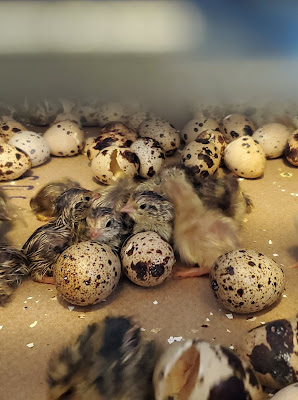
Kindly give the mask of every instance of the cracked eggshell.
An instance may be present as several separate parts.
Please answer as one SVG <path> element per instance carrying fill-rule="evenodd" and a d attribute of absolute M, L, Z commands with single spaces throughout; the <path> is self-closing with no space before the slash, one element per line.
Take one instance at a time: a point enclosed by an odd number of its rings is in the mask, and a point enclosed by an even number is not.
<path fill-rule="evenodd" d="M 8 142 L 11 137 L 15 134 L 21 131 L 25 131 L 26 127 L 22 124 L 12 119 L 9 119 L 5 117 L 1 118 L 0 119 L 0 138 L 1 138 L 6 142 Z"/>
<path fill-rule="evenodd" d="M 133 142 L 124 135 L 125 134 L 113 132 L 108 132 L 110 133 L 104 133 L 97 137 L 87 150 L 87 156 L 91 161 L 98 153 L 98 152 L 112 146 L 120 147 L 121 148 L 126 147 L 130 147 L 132 143 Z"/>
<path fill-rule="evenodd" d="M 220 151 L 213 143 L 206 139 L 198 139 L 188 144 L 187 144 L 181 153 L 181 157 L 182 163 L 186 166 L 192 168 L 193 172 L 202 176 L 205 177 L 213 174 L 219 167 L 221 159 L 220 155 Z"/>
<path fill-rule="evenodd" d="M 275 158 L 279 157 L 284 153 L 290 134 L 289 129 L 285 126 L 279 123 L 270 123 L 262 126 L 255 131 L 252 137 L 258 142 L 264 151 L 267 158 Z"/>
<path fill-rule="evenodd" d="M 298 317 L 290 319 L 281 319 L 269 322 L 264 325 L 255 328 L 249 331 L 244 341 L 242 341 L 242 347 L 238 349 L 239 354 L 252 366 L 261 384 L 267 387 L 276 389 L 280 389 L 291 384 L 298 382 Z"/>
<path fill-rule="evenodd" d="M 110 295 L 117 285 L 119 281 L 121 272 L 121 264 L 118 256 L 108 245 L 90 241 L 85 241 L 69 247 L 60 255 L 54 267 L 54 275 L 56 282 L 57 292 L 67 301 L 72 304 L 84 306 L 96 304 L 105 299 Z"/>
<path fill-rule="evenodd" d="M 219 126 L 216 120 L 213 119 L 209 117 L 202 116 L 201 118 L 192 119 L 185 125 L 181 131 L 180 135 L 182 144 L 183 143 L 188 144 L 196 139 L 200 133 L 209 129 L 215 131 L 219 131 Z"/>
<path fill-rule="evenodd" d="M 164 152 L 161 147 L 159 143 L 155 140 L 151 138 L 140 138 L 134 142 L 131 146 L 131 150 L 135 152 L 139 159 L 140 163 L 139 175 L 144 178 L 150 178 L 158 174 L 164 162 L 165 157 Z"/>
<path fill-rule="evenodd" d="M 230 114 L 225 117 L 220 124 L 220 129 L 223 134 L 228 142 L 234 141 L 233 140 L 243 136 L 252 136 L 256 128 L 253 122 L 248 118 L 244 115 L 240 114 Z"/>
<path fill-rule="evenodd" d="M 121 254 L 122 268 L 126 276 L 135 284 L 145 287 L 156 286 L 162 283 L 171 273 L 175 261 L 173 249 L 170 245 L 155 232 L 148 231 L 136 234 L 130 237 L 124 244 L 121 250 Z"/>
<path fill-rule="evenodd" d="M 152 113 L 144 111 L 139 111 L 141 112 L 138 112 L 129 116 L 126 121 L 127 125 L 129 126 L 137 132 L 139 131 L 140 126 L 142 122 L 148 119 L 156 119 L 156 117 Z"/>
<path fill-rule="evenodd" d="M 141 123 L 139 130 L 139 135 L 142 137 L 149 137 L 157 140 L 164 151 L 166 156 L 172 155 L 180 145 L 180 137 L 174 126 L 167 121 L 155 118 L 151 118 L 146 120 Z"/>
<path fill-rule="evenodd" d="M 31 160 L 32 167 L 38 166 L 44 163 L 50 156 L 50 149 L 48 144 L 40 134 L 30 131 L 22 131 L 17 133 L 9 140 L 9 144 L 10 144 L 21 150 L 28 155 Z"/>
<path fill-rule="evenodd" d="M 272 398 L 272 400 L 297 400 L 298 398 L 298 383 L 296 383 L 286 387 L 275 394 Z"/>
<path fill-rule="evenodd" d="M 124 105 L 120 103 L 113 102 L 109 102 L 104 104 L 99 108 L 98 115 L 99 125 L 102 126 L 109 122 L 117 121 L 121 122 L 125 122 L 125 121 L 127 117 L 127 111 L 125 105 Z"/>
<path fill-rule="evenodd" d="M 15 147 L 9 144 L 5 143 L 0 143 L 0 181 L 5 181 L 14 180 L 20 177 L 27 171 L 31 168 L 31 161 L 29 157 L 24 152 L 20 151 Z"/>
<path fill-rule="evenodd" d="M 85 138 L 84 133 L 77 124 L 70 121 L 62 121 L 52 125 L 44 134 L 43 136 L 50 148 L 51 154 L 59 157 L 72 156 L 78 154 L 84 148 L 85 142 Z"/>
<path fill-rule="evenodd" d="M 265 153 L 259 143 L 250 137 L 244 136 L 240 137 L 227 145 L 224 154 L 224 160 L 226 167 L 237 175 L 241 177 L 248 178 L 257 178 L 263 175 L 265 169 L 266 159 Z"/>
<path fill-rule="evenodd" d="M 91 163 L 91 168 L 94 175 L 100 182 L 106 184 L 110 184 L 122 177 L 133 177 L 137 175 L 139 168 L 139 160 L 136 154 L 129 149 L 131 148 L 120 148 L 115 146 L 111 146 L 99 151 L 98 153 L 93 159 Z"/>
<path fill-rule="evenodd" d="M 219 257 L 212 266 L 210 276 L 210 281 L 213 292 L 218 301 L 229 311 L 240 313 L 250 313 L 260 311 L 276 302 L 283 292 L 285 285 L 285 279 L 283 271 L 277 263 L 268 257 L 254 250 L 241 249 L 231 251 Z"/>
<path fill-rule="evenodd" d="M 224 136 L 221 132 L 213 130 L 214 129 L 208 129 L 208 130 L 201 132 L 196 139 L 206 139 L 210 142 L 214 144 L 219 150 L 221 157 L 225 156 L 224 155 L 224 151 L 228 143 L 227 142 Z"/>
<path fill-rule="evenodd" d="M 290 134 L 287 145 L 285 153 L 287 159 L 292 165 L 297 166 L 298 166 L 298 129 L 296 130 Z"/>
<path fill-rule="evenodd" d="M 173 344 L 162 354 L 156 365 L 153 376 L 153 381 L 156 400 L 178 399 L 199 400 L 221 400 L 225 399 L 262 400 L 263 396 L 262 388 L 252 370 L 245 361 L 241 360 L 236 354 L 224 347 L 217 344 L 212 344 L 206 341 L 192 340 L 187 340 L 185 343 Z"/>

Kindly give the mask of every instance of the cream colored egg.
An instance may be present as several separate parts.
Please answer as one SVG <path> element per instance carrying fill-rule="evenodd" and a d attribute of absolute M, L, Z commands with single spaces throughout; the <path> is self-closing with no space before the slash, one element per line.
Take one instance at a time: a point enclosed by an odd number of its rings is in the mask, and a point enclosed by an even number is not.
<path fill-rule="evenodd" d="M 5 181 L 14 180 L 20 177 L 27 171 L 31 168 L 31 160 L 24 152 L 20 151 L 15 147 L 9 144 L 5 143 L 0 143 L 0 181 Z"/>
<path fill-rule="evenodd" d="M 272 397 L 272 400 L 297 400 L 298 398 L 298 383 L 297 383 L 290 385 L 281 390 Z"/>
<path fill-rule="evenodd" d="M 120 103 L 113 102 L 109 102 L 102 105 L 99 109 L 98 114 L 98 118 L 100 126 L 102 126 L 109 122 L 116 121 L 124 122 L 125 121 L 127 117 L 127 113 L 125 105 L 124 105 Z"/>
<path fill-rule="evenodd" d="M 28 155 L 31 160 L 32 168 L 40 165 L 47 161 L 50 156 L 50 150 L 49 146 L 43 137 L 37 133 L 30 131 L 21 131 L 10 138 L 9 143 L 10 144 L 21 150 Z"/>
<path fill-rule="evenodd" d="M 0 121 L 0 138 L 4 139 L 5 142 L 8 142 L 11 137 L 15 134 L 21 131 L 26 130 L 26 127 L 22 124 L 14 120 L 5 118 L 1 118 Z"/>
<path fill-rule="evenodd" d="M 283 271 L 277 263 L 268 257 L 254 250 L 242 249 L 230 251 L 217 259 L 211 269 L 210 278 L 211 285 L 214 294 L 218 301 L 229 311 L 240 313 L 250 313 L 260 311 L 276 302 L 282 294 L 285 284 L 285 279 Z"/>
<path fill-rule="evenodd" d="M 224 134 L 227 141 L 230 142 L 240 137 L 245 136 L 252 136 L 256 128 L 254 124 L 250 119 L 245 116 L 241 114 L 230 114 L 225 117 L 222 121 L 220 125 L 220 131 Z"/>
<path fill-rule="evenodd" d="M 151 138 L 140 138 L 131 145 L 131 150 L 136 153 L 139 159 L 140 163 L 139 175 L 144 178 L 150 178 L 154 176 L 159 173 L 164 162 L 165 157 L 164 152 L 161 147 L 159 143 L 155 140 Z"/>
<path fill-rule="evenodd" d="M 120 148 L 115 146 L 111 146 L 99 151 L 98 153 L 93 159 L 91 163 L 91 168 L 94 176 L 102 183 L 106 184 L 110 184 L 122 177 L 133 177 L 137 175 L 139 168 L 139 160 L 136 154 L 129 149 L 124 147 Z"/>
<path fill-rule="evenodd" d="M 208 130 L 201 132 L 196 139 L 205 139 L 209 142 L 213 143 L 219 150 L 221 157 L 225 156 L 224 155 L 224 151 L 227 145 L 227 144 L 226 140 L 224 136 L 221 132 L 210 129 L 208 129 Z"/>
<path fill-rule="evenodd" d="M 285 153 L 287 159 L 292 165 L 297 166 L 298 166 L 298 129 L 296 130 L 290 134 L 287 145 Z"/>
<path fill-rule="evenodd" d="M 45 133 L 43 137 L 49 145 L 52 155 L 59 156 L 59 157 L 72 156 L 78 154 L 84 148 L 85 142 L 85 137 L 84 133 L 77 124 L 70 121 L 62 121 L 52 125 Z"/>
<path fill-rule="evenodd" d="M 175 261 L 173 249 L 169 244 L 156 233 L 148 231 L 136 234 L 129 238 L 124 244 L 121 251 L 121 255 L 122 267 L 125 274 L 131 281 L 140 286 L 150 287 L 159 285 L 170 275 Z"/>
<path fill-rule="evenodd" d="M 255 131 L 253 135 L 253 139 L 258 141 L 258 142 L 263 149 L 267 158 L 275 158 L 279 157 L 284 153 L 290 134 L 289 129 L 285 126 L 279 123 L 270 123 L 262 126 Z"/>
<path fill-rule="evenodd" d="M 142 122 L 139 129 L 139 135 L 142 137 L 149 137 L 154 139 L 158 141 L 164 151 L 166 156 L 172 155 L 180 145 L 180 137 L 174 126 L 168 122 L 169 121 L 153 118 L 152 119 L 148 119 Z"/>
<path fill-rule="evenodd" d="M 128 139 L 124 134 L 116 132 L 111 132 L 107 133 L 104 133 L 97 137 L 87 150 L 87 155 L 90 161 L 91 160 L 98 154 L 98 152 L 112 146 L 121 147 L 121 148 L 126 147 L 126 148 L 131 146 L 132 142 L 132 140 Z"/>
<path fill-rule="evenodd" d="M 108 245 L 87 241 L 79 243 L 68 248 L 60 255 L 54 267 L 54 274 L 58 294 L 71 304 L 86 306 L 99 303 L 107 298 L 116 287 L 119 281 L 121 272 L 121 264 L 119 258 Z"/>
<path fill-rule="evenodd" d="M 138 112 L 129 116 L 126 121 L 128 126 L 129 126 L 137 132 L 138 132 L 140 127 L 141 123 L 147 119 L 151 119 L 156 118 L 152 113 L 144 111 L 139 111 L 141 112 Z"/>
<path fill-rule="evenodd" d="M 91 137 L 86 138 L 85 144 L 84 148 L 82 152 L 83 154 L 88 156 L 88 149 L 89 151 L 95 143 L 96 136 L 93 136 Z M 90 155 L 90 150 L 89 152 Z"/>
<path fill-rule="evenodd" d="M 262 388 L 252 370 L 247 363 L 240 359 L 236 354 L 224 347 L 217 344 L 196 340 L 188 340 L 183 343 L 172 344 L 161 356 L 156 365 L 153 376 L 153 381 L 156 400 L 168 400 L 172 399 L 191 400 L 221 400 L 226 399 L 259 400 L 263 400 L 263 393 Z"/>
<path fill-rule="evenodd" d="M 265 154 L 261 146 L 252 138 L 247 136 L 243 136 L 229 143 L 225 150 L 224 155 L 224 162 L 228 169 L 229 169 L 237 175 L 241 177 L 248 178 L 257 178 L 263 175 L 265 170 L 266 158 Z"/>
<path fill-rule="evenodd" d="M 183 128 L 180 135 L 181 137 L 181 142 L 187 144 L 193 141 L 197 138 L 200 133 L 209 129 L 216 131 L 219 131 L 219 126 L 216 120 L 213 119 L 209 117 L 202 116 L 201 118 L 193 119 L 188 122 Z"/>
<path fill-rule="evenodd" d="M 220 150 L 211 142 L 206 139 L 198 139 L 188 144 L 187 144 L 181 153 L 181 160 L 184 165 L 191 168 L 195 174 L 198 174 L 204 177 L 214 174 L 214 173 L 219 167 L 221 159 L 220 154 Z"/>
<path fill-rule="evenodd" d="M 81 129 L 82 125 L 81 121 L 78 115 L 73 113 L 61 113 L 57 115 L 54 121 L 54 124 L 59 122 L 66 121 L 70 121 L 77 124 Z"/>

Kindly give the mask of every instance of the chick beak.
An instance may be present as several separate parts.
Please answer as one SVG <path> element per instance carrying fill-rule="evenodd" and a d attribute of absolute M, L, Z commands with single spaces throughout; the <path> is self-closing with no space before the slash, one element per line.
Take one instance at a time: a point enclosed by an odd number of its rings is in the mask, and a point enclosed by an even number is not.
<path fill-rule="evenodd" d="M 130 214 L 134 212 L 135 212 L 135 205 L 132 201 L 128 201 L 125 205 L 120 211 L 120 212 Z"/>
<path fill-rule="evenodd" d="M 91 239 L 95 239 L 101 235 L 101 231 L 98 229 L 92 229 L 90 233 L 90 237 Z"/>
<path fill-rule="evenodd" d="M 101 194 L 99 193 L 93 192 L 91 196 L 93 200 L 99 199 L 101 196 Z"/>

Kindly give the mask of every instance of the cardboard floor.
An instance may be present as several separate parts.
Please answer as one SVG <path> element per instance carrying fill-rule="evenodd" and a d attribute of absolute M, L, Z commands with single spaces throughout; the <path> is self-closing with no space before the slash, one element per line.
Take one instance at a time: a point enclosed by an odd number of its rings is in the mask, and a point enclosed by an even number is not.
<path fill-rule="evenodd" d="M 251 197 L 254 203 L 254 209 L 244 222 L 241 236 L 243 247 L 257 250 L 272 258 L 284 268 L 286 279 L 285 291 L 279 302 L 268 309 L 253 315 L 255 320 L 247 321 L 251 314 L 239 315 L 234 314 L 233 319 L 228 319 L 226 315 L 227 311 L 221 308 L 214 297 L 207 277 L 181 280 L 168 279 L 165 283 L 158 287 L 148 289 L 137 286 L 125 279 L 121 281 L 115 291 L 106 301 L 98 305 L 84 308 L 76 306 L 72 307 L 56 296 L 55 286 L 36 283 L 28 279 L 16 290 L 10 303 L 0 310 L 0 398 L 8 400 L 40 400 L 46 398 L 46 386 L 45 373 L 48 360 L 52 352 L 82 331 L 90 322 L 102 320 L 106 315 L 122 314 L 134 317 L 144 329 L 144 335 L 149 339 L 156 339 L 163 347 L 171 346 L 168 342 L 170 336 L 177 337 L 182 336 L 182 340 L 197 337 L 216 341 L 224 345 L 237 347 L 241 342 L 246 331 L 265 322 L 275 319 L 295 316 L 298 310 L 298 269 L 289 269 L 290 265 L 298 261 L 298 235 L 294 228 L 293 217 L 298 211 L 298 168 L 291 167 L 282 159 L 267 161 L 266 170 L 263 178 L 256 180 L 243 180 L 239 183 Z M 41 224 L 30 211 L 29 200 L 43 184 L 62 176 L 68 176 L 74 178 L 87 188 L 96 189 L 97 183 L 93 180 L 87 157 L 82 155 L 69 158 L 52 158 L 47 164 L 31 169 L 31 174 L 14 182 L 0 182 L 12 202 L 22 210 L 23 219 L 17 219 L 12 229 L 7 232 L 7 239 L 20 248 L 32 232 Z"/>

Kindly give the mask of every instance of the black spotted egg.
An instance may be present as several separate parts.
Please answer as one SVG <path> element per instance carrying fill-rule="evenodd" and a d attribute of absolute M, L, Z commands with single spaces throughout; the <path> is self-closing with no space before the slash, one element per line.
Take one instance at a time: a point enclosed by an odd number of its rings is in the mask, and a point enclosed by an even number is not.
<path fill-rule="evenodd" d="M 159 143 L 155 140 L 151 138 L 140 138 L 134 142 L 131 146 L 131 150 L 136 153 L 140 161 L 140 166 L 139 175 L 144 178 L 150 178 L 158 174 L 164 162 L 165 158 L 164 152 L 161 147 Z"/>
<path fill-rule="evenodd" d="M 219 126 L 217 122 L 217 121 L 212 118 L 201 115 L 201 116 L 191 120 L 187 122 L 187 123 L 183 128 L 181 131 L 181 142 L 187 144 L 193 141 L 197 138 L 199 134 L 205 131 L 210 129 L 211 130 L 218 131 L 219 133 Z"/>
<path fill-rule="evenodd" d="M 240 313 L 250 313 L 260 311 L 276 302 L 283 292 L 285 285 L 285 279 L 283 271 L 277 263 L 268 257 L 254 250 L 243 249 L 233 250 L 219 257 L 212 266 L 210 274 L 210 281 L 213 292 L 217 300 L 229 311 Z"/>
<path fill-rule="evenodd" d="M 122 267 L 125 274 L 131 281 L 140 286 L 150 287 L 159 285 L 171 274 L 172 268 L 175 261 L 173 249 L 170 245 L 155 232 L 148 231 L 136 234 L 129 238 L 124 244 L 121 251 L 121 255 Z"/>
<path fill-rule="evenodd" d="M 230 142 L 240 137 L 245 136 L 252 136 L 256 128 L 253 122 L 248 118 L 244 115 L 234 113 L 236 114 L 231 114 L 226 116 L 222 121 L 220 125 L 220 129 L 223 134 L 228 142 Z"/>

